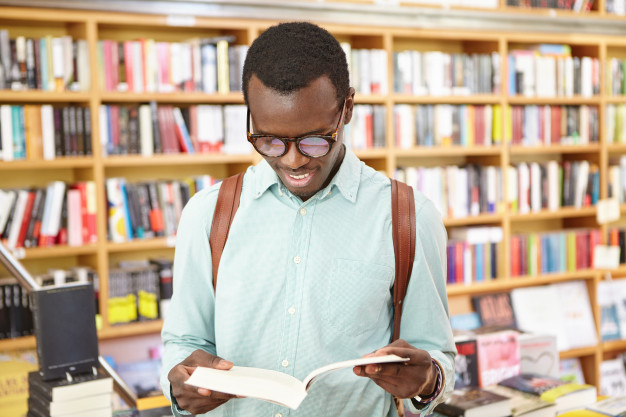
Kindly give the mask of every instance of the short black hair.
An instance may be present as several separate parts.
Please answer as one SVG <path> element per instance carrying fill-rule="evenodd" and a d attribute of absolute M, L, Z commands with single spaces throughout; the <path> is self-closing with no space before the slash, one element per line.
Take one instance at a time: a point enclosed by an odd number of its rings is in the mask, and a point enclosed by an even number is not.
<path fill-rule="evenodd" d="M 270 27 L 254 40 L 247 53 L 243 69 L 242 82 L 244 100 L 248 105 L 248 92 L 249 82 L 253 74 L 266 86 L 286 95 L 305 87 L 315 80 L 324 75 L 328 76 L 336 90 L 338 105 L 342 103 L 349 93 L 349 75 L 346 55 L 339 42 L 326 30 L 316 25 L 306 22 L 287 22 Z"/>

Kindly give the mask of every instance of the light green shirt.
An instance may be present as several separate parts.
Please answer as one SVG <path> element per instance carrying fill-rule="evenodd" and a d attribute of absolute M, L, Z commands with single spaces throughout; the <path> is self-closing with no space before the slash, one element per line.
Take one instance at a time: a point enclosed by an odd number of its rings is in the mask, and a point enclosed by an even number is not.
<path fill-rule="evenodd" d="M 395 267 L 391 222 L 391 189 L 389 179 L 361 162 L 349 149 L 341 166 L 329 185 L 305 202 L 290 193 L 265 161 L 246 172 L 239 206 L 221 259 L 216 300 L 212 286 L 212 269 L 209 237 L 219 184 L 194 195 L 185 208 L 178 229 L 174 268 L 174 292 L 162 332 L 164 346 L 162 388 L 169 397 L 168 371 L 196 349 L 203 349 L 239 365 L 277 370 L 302 379 L 313 370 L 333 362 L 357 358 L 389 344 L 393 325 L 392 290 Z M 404 303 L 400 337 L 416 347 L 426 350 L 442 364 L 448 393 L 454 384 L 454 359 L 456 352 L 450 327 L 446 291 L 446 231 L 434 205 L 419 192 L 415 192 L 416 224 L 416 253 L 412 276 Z M 368 378 L 356 377 L 351 368 L 332 372 L 312 385 L 308 395 L 296 411 L 251 398 L 231 400 L 206 415 L 243 417 L 302 416 L 396 416 L 392 397 Z M 426 416 L 441 399 L 441 395 L 421 412 Z M 404 401 L 408 411 L 419 412 L 408 401 Z"/>

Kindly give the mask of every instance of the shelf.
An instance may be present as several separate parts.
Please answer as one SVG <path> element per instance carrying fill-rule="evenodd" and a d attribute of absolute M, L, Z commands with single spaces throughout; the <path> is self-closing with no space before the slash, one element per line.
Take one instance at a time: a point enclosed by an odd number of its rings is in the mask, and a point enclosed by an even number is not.
<path fill-rule="evenodd" d="M 5 339 L 0 340 L 0 352 L 14 351 L 18 350 L 29 349 L 34 349 L 36 346 L 36 340 L 34 336 L 26 336 L 22 337 Z"/>
<path fill-rule="evenodd" d="M 600 105 L 601 102 L 599 96 L 589 97 L 576 96 L 572 97 L 536 97 L 514 96 L 509 96 L 507 99 L 509 105 Z"/>
<path fill-rule="evenodd" d="M 446 227 L 451 227 L 471 225 L 493 223 L 501 222 L 503 219 L 503 214 L 493 214 L 481 214 L 474 216 L 470 216 L 462 218 L 444 218 L 443 222 Z"/>
<path fill-rule="evenodd" d="M 354 100 L 356 104 L 385 104 L 387 100 L 387 95 L 373 94 L 370 95 L 357 93 Z"/>
<path fill-rule="evenodd" d="M 606 96 L 605 100 L 607 105 L 608 104 L 626 104 L 626 95 L 619 95 L 615 96 Z"/>
<path fill-rule="evenodd" d="M 597 350 L 597 345 L 587 347 L 577 348 L 559 352 L 560 359 L 575 358 L 586 356 L 591 356 L 596 354 Z"/>
<path fill-rule="evenodd" d="M 600 150 L 600 146 L 597 142 L 592 144 L 578 145 L 560 145 L 538 146 L 528 146 L 514 145 L 510 147 L 510 155 L 527 155 L 550 154 L 562 154 L 585 153 L 598 153 Z"/>
<path fill-rule="evenodd" d="M 388 157 L 389 151 L 385 148 L 381 148 L 377 149 L 356 150 L 352 150 L 359 159 L 382 159 Z"/>
<path fill-rule="evenodd" d="M 107 251 L 110 253 L 114 253 L 134 251 L 141 251 L 157 249 L 175 248 L 176 236 L 171 236 L 169 237 L 163 237 L 147 239 L 137 239 L 127 242 L 119 243 L 107 242 Z"/>
<path fill-rule="evenodd" d="M 84 255 L 91 255 L 97 253 L 97 248 L 96 244 L 86 244 L 88 245 L 77 246 L 59 245 L 47 247 L 23 248 L 17 248 L 12 250 L 13 255 L 18 259 L 24 259 L 28 260 L 33 259 L 42 259 L 60 257 L 64 257 Z"/>
<path fill-rule="evenodd" d="M 31 102 L 44 104 L 48 103 L 67 102 L 83 102 L 88 103 L 91 97 L 91 93 L 81 92 L 56 92 L 34 91 L 20 91 L 0 90 L 0 102 L 4 103 L 17 102 Z"/>
<path fill-rule="evenodd" d="M 56 169 L 62 169 L 85 168 L 93 167 L 94 163 L 94 157 L 59 157 L 58 159 L 50 160 L 42 160 L 36 161 L 30 160 L 0 161 L 0 170 L 33 170 Z"/>
<path fill-rule="evenodd" d="M 612 341 L 608 341 L 602 342 L 602 351 L 605 352 L 621 352 L 626 351 L 626 340 L 616 340 Z"/>
<path fill-rule="evenodd" d="M 439 147 L 416 147 L 409 149 L 396 149 L 396 157 L 400 158 L 405 157 L 418 157 L 422 158 L 439 157 L 466 156 L 487 156 L 500 155 L 502 151 L 502 147 L 493 145 L 495 146 L 477 146 L 467 147 L 461 146 Z"/>
<path fill-rule="evenodd" d="M 542 285 L 563 281 L 579 279 L 593 279 L 599 271 L 588 269 L 574 272 L 547 274 L 536 276 L 528 276 L 505 278 L 499 278 L 494 280 L 482 282 L 475 282 L 470 285 L 460 284 L 447 284 L 447 296 L 470 295 L 491 292 L 509 291 L 515 288 Z"/>
<path fill-rule="evenodd" d="M 536 221 L 537 220 L 566 218 L 583 217 L 596 216 L 597 211 L 595 206 L 590 207 L 577 208 L 573 207 L 563 207 L 555 211 L 546 210 L 542 210 L 538 212 L 533 212 L 526 214 L 511 214 L 509 217 L 512 222 Z"/>
<path fill-rule="evenodd" d="M 618 144 L 609 144 L 607 145 L 607 149 L 609 153 L 626 153 L 626 143 L 620 143 Z"/>
<path fill-rule="evenodd" d="M 494 104 L 500 104 L 500 96 L 496 95 L 465 95 L 443 96 L 422 96 L 406 94 L 400 94 L 396 93 L 391 95 L 394 104 L 454 104 L 458 105 L 467 104 L 485 105 Z"/>
<path fill-rule="evenodd" d="M 98 332 L 99 339 L 108 339 L 140 335 L 160 333 L 163 323 L 159 318 L 158 320 L 153 320 L 120 325 L 109 326 L 108 328 L 103 329 Z"/>
<path fill-rule="evenodd" d="M 221 154 L 215 153 L 211 154 L 207 153 L 186 154 L 182 153 L 180 154 L 158 154 L 148 157 L 137 155 L 111 156 L 103 158 L 103 165 L 106 167 L 130 167 L 153 166 L 200 165 L 215 164 L 238 163 L 247 163 L 251 164 L 255 162 L 256 154 Z"/>
<path fill-rule="evenodd" d="M 240 91 L 226 94 L 209 94 L 198 92 L 151 93 L 135 93 L 113 92 L 102 92 L 98 95 L 103 103 L 141 103 L 153 101 L 167 103 L 206 104 L 244 104 L 243 95 Z"/>

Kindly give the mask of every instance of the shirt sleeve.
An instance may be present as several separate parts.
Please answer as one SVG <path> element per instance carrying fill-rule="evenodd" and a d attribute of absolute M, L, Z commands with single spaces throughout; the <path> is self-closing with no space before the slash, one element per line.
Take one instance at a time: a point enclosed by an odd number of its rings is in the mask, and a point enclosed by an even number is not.
<path fill-rule="evenodd" d="M 215 297 L 212 280 L 212 264 L 209 235 L 219 187 L 215 186 L 197 193 L 188 203 L 182 213 L 177 232 L 175 253 L 173 267 L 173 295 L 165 317 L 161 334 L 164 347 L 162 362 L 161 385 L 164 395 L 171 401 L 170 385 L 167 376 L 171 369 L 190 355 L 194 350 L 201 349 L 216 355 L 214 324 L 214 303 Z M 175 415 L 187 414 L 174 405 L 173 410 Z"/>
<path fill-rule="evenodd" d="M 446 251 L 447 235 L 439 213 L 431 202 L 420 193 L 416 191 L 416 250 L 412 273 L 403 307 L 400 337 L 415 347 L 425 350 L 441 365 L 445 384 L 438 396 L 421 409 L 416 408 L 410 400 L 404 400 L 404 406 L 408 411 L 425 416 L 431 414 L 436 405 L 448 398 L 453 388 L 455 379 L 454 368 L 456 349 L 450 325 L 446 285 Z"/>

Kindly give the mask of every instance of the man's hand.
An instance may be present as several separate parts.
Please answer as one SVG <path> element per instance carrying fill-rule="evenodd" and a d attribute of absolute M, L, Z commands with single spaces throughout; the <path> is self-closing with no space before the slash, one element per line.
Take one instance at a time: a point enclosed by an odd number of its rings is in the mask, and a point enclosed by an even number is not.
<path fill-rule="evenodd" d="M 214 409 L 236 396 L 232 395 L 191 386 L 184 383 L 190 376 L 197 366 L 200 366 L 224 370 L 232 369 L 233 363 L 208 353 L 202 350 L 196 350 L 182 362 L 172 368 L 168 375 L 168 379 L 171 385 L 172 393 L 179 407 L 195 415 L 205 413 Z"/>
<path fill-rule="evenodd" d="M 437 372 L 428 352 L 414 347 L 402 339 L 399 339 L 385 347 L 365 356 L 366 357 L 394 354 L 404 358 L 409 358 L 408 362 L 398 363 L 374 364 L 354 367 L 353 371 L 356 375 L 369 378 L 386 391 L 399 398 L 412 398 L 419 395 L 427 396 L 435 390 Z"/>

